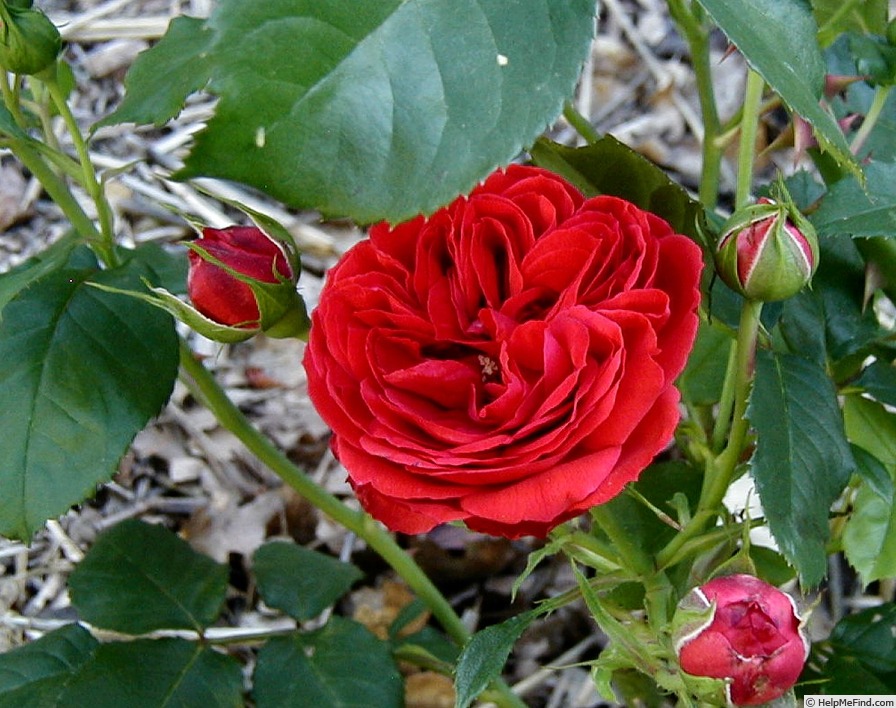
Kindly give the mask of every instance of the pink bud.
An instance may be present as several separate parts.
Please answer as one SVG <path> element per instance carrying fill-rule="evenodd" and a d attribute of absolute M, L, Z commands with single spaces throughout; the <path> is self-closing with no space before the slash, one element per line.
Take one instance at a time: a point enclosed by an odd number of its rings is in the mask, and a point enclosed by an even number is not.
<path fill-rule="evenodd" d="M 736 213 L 726 223 L 716 251 L 716 264 L 718 273 L 728 286 L 750 299 L 767 302 L 785 299 L 795 295 L 810 281 L 818 263 L 818 247 L 814 229 L 792 206 L 763 198 L 759 202 Z"/>
<path fill-rule="evenodd" d="M 680 603 L 678 615 L 691 615 L 702 610 L 708 611 L 708 619 L 697 626 L 685 623 L 675 638 L 675 645 L 681 668 L 689 674 L 727 680 L 730 701 L 739 706 L 759 705 L 776 699 L 790 689 L 799 677 L 809 651 L 809 642 L 802 630 L 801 623 L 794 601 L 789 595 L 753 576 L 740 574 L 717 578 L 690 592 Z"/>
<path fill-rule="evenodd" d="M 235 274 L 257 282 L 274 284 L 284 282 L 288 291 L 283 295 L 294 297 L 294 274 L 283 247 L 256 227 L 233 226 L 223 229 L 204 228 L 200 239 L 194 242 L 197 249 L 189 252 L 188 294 L 197 310 L 219 324 L 250 328 L 258 326 L 261 315 L 256 296 L 249 284 Z"/>

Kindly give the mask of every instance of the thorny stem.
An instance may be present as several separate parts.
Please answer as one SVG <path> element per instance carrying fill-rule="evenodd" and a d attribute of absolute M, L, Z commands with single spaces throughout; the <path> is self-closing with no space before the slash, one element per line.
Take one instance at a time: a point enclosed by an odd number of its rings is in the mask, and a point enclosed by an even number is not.
<path fill-rule="evenodd" d="M 447 600 L 409 555 L 397 544 L 393 537 L 367 514 L 351 509 L 315 483 L 296 466 L 265 436 L 254 427 L 220 387 L 210 372 L 196 358 L 182 339 L 180 345 L 180 361 L 185 382 L 190 389 L 215 415 L 222 426 L 231 432 L 262 462 L 318 509 L 361 538 L 390 565 L 426 605 L 451 638 L 462 646 L 470 639 L 470 633 Z M 501 681 L 494 681 L 491 687 L 490 698 L 500 705 L 510 708 L 525 708 L 525 704 Z"/>
<path fill-rule="evenodd" d="M 717 141 L 721 128 L 712 80 L 709 38 L 709 34 L 702 20 L 702 10 L 697 6 L 688 7 L 684 0 L 669 0 L 668 5 L 670 13 L 690 47 L 704 130 L 702 145 L 702 166 L 699 198 L 706 209 L 710 211 L 717 205 L 723 150 Z"/>
<path fill-rule="evenodd" d="M 679 550 L 701 532 L 717 515 L 725 494 L 737 468 L 749 431 L 749 424 L 746 413 L 753 376 L 756 344 L 760 326 L 760 318 L 763 302 L 746 300 L 743 306 L 738 332 L 734 376 L 734 410 L 727 444 L 720 454 L 707 462 L 701 494 L 694 516 L 684 529 L 671 540 L 656 556 L 658 568 L 668 567 L 671 558 L 679 557 Z"/>

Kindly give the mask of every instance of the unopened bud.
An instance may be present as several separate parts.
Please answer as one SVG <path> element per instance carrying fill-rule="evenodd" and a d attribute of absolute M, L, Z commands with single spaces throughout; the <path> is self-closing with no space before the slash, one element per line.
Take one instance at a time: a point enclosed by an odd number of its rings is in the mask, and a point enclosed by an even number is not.
<path fill-rule="evenodd" d="M 675 648 L 683 671 L 694 676 L 722 679 L 726 681 L 730 702 L 738 706 L 759 705 L 777 699 L 789 690 L 799 677 L 809 652 L 809 643 L 802 629 L 802 622 L 792 597 L 752 575 L 738 574 L 716 578 L 690 592 L 682 601 L 673 621 Z"/>
<path fill-rule="evenodd" d="M 27 3 L 7 4 L 0 4 L 0 67 L 10 72 L 25 75 L 36 75 L 54 64 L 61 49 L 61 37 L 59 31 L 52 22 L 43 12 L 30 8 Z"/>
<path fill-rule="evenodd" d="M 737 212 L 725 223 L 715 256 L 717 271 L 727 285 L 749 299 L 766 302 L 786 299 L 796 294 L 810 282 L 818 263 L 818 245 L 814 229 L 792 204 L 776 202 L 762 197 L 758 203 Z"/>

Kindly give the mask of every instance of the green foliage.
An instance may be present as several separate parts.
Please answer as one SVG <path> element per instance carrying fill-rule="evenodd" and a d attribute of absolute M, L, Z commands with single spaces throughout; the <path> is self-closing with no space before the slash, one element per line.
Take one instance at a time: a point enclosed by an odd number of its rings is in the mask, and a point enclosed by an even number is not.
<path fill-rule="evenodd" d="M 784 555 L 796 568 L 804 585 L 815 586 L 826 574 L 826 544 L 830 536 L 828 514 L 832 503 L 839 496 L 855 466 L 843 429 L 843 422 L 834 387 L 822 368 L 810 361 L 797 356 L 758 351 L 756 358 L 756 376 L 748 413 L 757 434 L 756 451 L 751 462 L 751 469 L 770 529 Z"/>
<path fill-rule="evenodd" d="M 397 221 L 435 209 L 468 189 L 496 166 L 508 162 L 555 118 L 572 89 L 590 45 L 594 0 L 542 0 L 524 4 L 503 0 L 368 0 L 347 4 L 339 0 L 306 3 L 295 0 L 269 0 L 263 3 L 223 0 L 206 22 L 179 18 L 159 45 L 140 57 L 128 79 L 125 103 L 103 124 L 126 121 L 162 123 L 175 113 L 188 93 L 204 87 L 219 98 L 214 116 L 198 137 L 179 177 L 216 176 L 252 185 L 293 206 L 311 208 L 365 222 L 386 219 Z"/>
<path fill-rule="evenodd" d="M 332 617 L 323 629 L 305 634 L 296 634 L 271 640 L 260 650 L 254 677 L 254 698 L 258 708 L 322 706 L 329 708 L 367 708 L 371 706 L 386 708 L 401 708 L 404 697 L 403 683 L 386 645 L 360 624 L 338 617 Z"/>
<path fill-rule="evenodd" d="M 818 210 L 813 216 L 812 222 L 820 235 L 848 235 L 853 237 L 896 236 L 896 162 L 872 162 L 865 169 L 867 182 L 864 188 L 855 177 L 847 177 L 833 185 Z"/>
<path fill-rule="evenodd" d="M 80 668 L 91 660 L 99 644 L 88 631 L 75 623 L 61 628 L 17 649 L 0 655 L 0 708 L 41 708 L 63 704 L 62 699 L 72 679 Z"/>
<path fill-rule="evenodd" d="M 854 395 L 846 399 L 844 410 L 847 434 L 861 452 L 858 458 L 863 479 L 853 502 L 854 508 L 843 531 L 842 541 L 844 552 L 848 560 L 859 573 L 866 584 L 879 579 L 896 576 L 896 494 L 894 490 L 896 478 L 896 417 L 879 403 Z"/>
<path fill-rule="evenodd" d="M 72 680 L 60 706 L 93 706 L 97 708 L 120 708 L 124 706 L 139 706 L 143 708 L 166 708 L 170 706 L 206 706 L 210 708 L 239 708 L 242 704 L 242 673 L 235 659 L 196 642 L 175 638 L 164 638 L 108 643 L 98 647 L 93 658 Z"/>
<path fill-rule="evenodd" d="M 698 220 L 703 212 L 701 206 L 690 197 L 685 190 L 670 179 L 659 167 L 611 136 L 605 136 L 596 142 L 581 148 L 570 148 L 542 138 L 537 141 L 530 151 L 533 162 L 563 176 L 589 196 L 607 194 L 627 199 L 641 208 L 652 212 L 666 219 L 676 232 L 686 234 L 699 241 Z"/>
<path fill-rule="evenodd" d="M 312 619 L 346 593 L 354 582 L 364 576 L 356 567 L 291 543 L 275 541 L 265 544 L 254 553 L 253 566 L 261 594 L 267 605 L 283 611 L 299 621 Z"/>
<path fill-rule="evenodd" d="M 96 626 L 125 633 L 141 634 L 160 629 L 180 628 L 200 631 L 214 622 L 224 602 L 227 584 L 227 568 L 192 550 L 187 543 L 162 527 L 128 519 L 98 536 L 90 552 L 71 575 L 69 583 L 73 604 L 77 607 L 82 618 Z"/>
<path fill-rule="evenodd" d="M 803 0 L 757 0 L 747 3 L 737 0 L 699 0 L 699 2 L 742 54 L 753 69 L 777 92 L 792 111 L 806 120 L 813 128 L 819 143 L 840 165 L 858 174 L 859 168 L 833 116 L 819 105 L 823 87 L 825 67 L 816 37 L 817 28 L 808 3 Z"/>
<path fill-rule="evenodd" d="M 237 659 L 202 636 L 218 618 L 227 590 L 227 568 L 192 550 L 186 542 L 162 527 L 130 519 L 101 534 L 70 578 L 71 599 L 81 618 L 93 625 L 131 635 L 178 629 L 195 630 L 198 638 L 146 637 L 100 643 L 82 626 L 72 624 L 0 656 L 0 708 L 86 706 L 106 707 L 243 706 L 243 671 Z M 334 616 L 322 628 L 307 632 L 300 628 L 262 643 L 252 679 L 254 700 L 258 706 L 322 706 L 337 708 L 402 707 L 405 688 L 392 653 L 427 658 L 436 666 L 450 665 L 457 651 L 433 628 L 425 628 L 413 636 L 383 642 L 356 621 Z M 279 540 L 261 547 L 255 556 L 256 582 L 266 603 L 302 619 L 314 617 L 344 594 L 361 573 L 355 567 Z"/>
<path fill-rule="evenodd" d="M 501 671 L 515 642 L 538 615 L 534 612 L 527 612 L 510 618 L 499 624 L 490 626 L 474 634 L 462 651 L 457 664 L 455 675 L 456 700 L 454 708 L 468 708 L 474 700 Z"/>
<path fill-rule="evenodd" d="M 719 402 L 727 368 L 729 355 L 733 342 L 731 334 L 718 324 L 707 322 L 701 322 L 697 337 L 685 369 L 679 378 L 677 384 L 685 401 L 693 405 L 710 405 Z"/>
<path fill-rule="evenodd" d="M 92 492 L 95 484 L 111 477 L 130 440 L 167 401 L 177 372 L 178 353 L 173 321 L 158 309 L 99 289 L 92 284 L 129 289 L 142 287 L 141 278 L 153 279 L 153 272 L 136 256 L 118 268 L 100 270 L 96 267 L 57 267 L 63 256 L 37 262 L 28 269 L 3 276 L 0 282 L 12 277 L 20 290 L 8 299 L 0 314 L 0 359 L 7 363 L 0 384 L 0 399 L 16 403 L 0 408 L 0 426 L 5 432 L 0 441 L 0 457 L 5 461 L 0 474 L 0 534 L 26 539 L 48 518 L 60 514 Z"/>
<path fill-rule="evenodd" d="M 889 603 L 876 607 L 872 607 L 844 618 L 833 628 L 829 640 L 815 644 L 798 686 L 805 694 L 848 695 L 861 687 L 862 693 L 871 695 L 892 694 L 896 691 L 896 641 L 892 629 L 896 624 L 896 604 Z"/>
<path fill-rule="evenodd" d="M 818 39 L 822 46 L 827 46 L 831 41 L 842 33 L 849 31 L 882 33 L 887 21 L 888 5 L 887 0 L 866 0 L 851 3 L 847 12 L 843 12 L 844 0 L 812 0 L 812 8 L 819 27 Z"/>

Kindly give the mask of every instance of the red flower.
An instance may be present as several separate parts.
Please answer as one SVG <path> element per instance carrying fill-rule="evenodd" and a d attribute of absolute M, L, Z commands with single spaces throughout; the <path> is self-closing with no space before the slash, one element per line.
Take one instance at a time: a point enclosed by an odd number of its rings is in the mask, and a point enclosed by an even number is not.
<path fill-rule="evenodd" d="M 730 700 L 738 706 L 757 705 L 774 700 L 790 689 L 799 677 L 808 654 L 809 644 L 801 629 L 801 621 L 792 598 L 776 588 L 750 575 L 731 575 L 717 578 L 694 590 L 682 603 L 687 609 L 710 608 L 714 601 L 716 608 L 709 621 L 680 638 L 677 644 L 681 668 L 692 675 L 728 679 Z"/>
<path fill-rule="evenodd" d="M 242 276 L 264 283 L 288 282 L 293 280 L 293 273 L 282 247 L 257 227 L 233 226 L 223 229 L 204 228 L 200 239 L 194 243 L 211 257 Z M 256 297 L 249 285 L 214 262 L 191 250 L 189 254 L 188 293 L 193 304 L 200 313 L 220 324 L 251 328 L 257 326 L 261 317 Z M 290 284 L 287 288 L 290 292 L 295 288 Z"/>
<path fill-rule="evenodd" d="M 331 270 L 314 316 L 305 361 L 312 401 L 334 432 L 333 447 L 365 509 L 396 532 L 422 533 L 445 521 L 462 520 L 473 530 L 510 537 L 546 534 L 553 526 L 617 495 L 669 441 L 679 418 L 674 380 L 684 366 L 696 332 L 701 252 L 689 238 L 675 234 L 665 221 L 621 199 L 603 196 L 587 200 L 571 185 L 552 173 L 534 167 L 512 166 L 428 218 L 420 217 L 392 228 L 380 223 Z"/>

